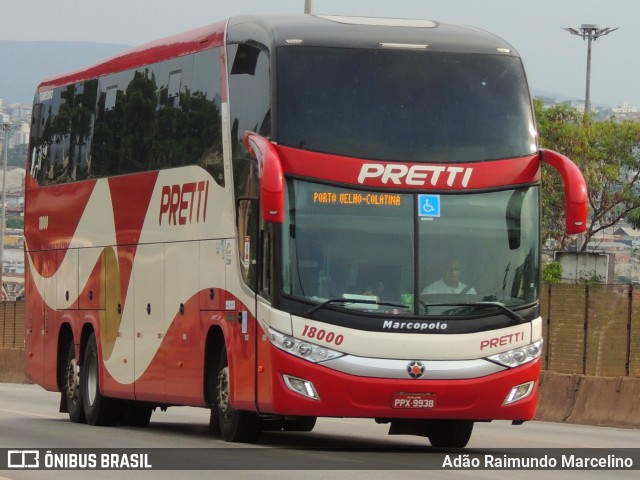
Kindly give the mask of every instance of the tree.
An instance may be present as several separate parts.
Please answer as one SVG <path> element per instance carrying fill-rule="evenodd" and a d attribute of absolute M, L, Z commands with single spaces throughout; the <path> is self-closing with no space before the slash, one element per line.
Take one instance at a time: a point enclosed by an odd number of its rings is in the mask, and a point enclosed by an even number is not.
<path fill-rule="evenodd" d="M 24 227 L 24 222 L 22 217 L 8 217 L 6 220 L 6 228 L 13 229 L 23 229 Z"/>
<path fill-rule="evenodd" d="M 23 168 L 26 168 L 27 148 L 27 144 L 22 144 L 8 149 L 8 166 L 15 166 Z"/>
<path fill-rule="evenodd" d="M 581 170 L 587 183 L 589 204 L 589 212 L 584 241 L 580 249 L 585 252 L 588 243 L 595 234 L 625 219 L 631 222 L 634 227 L 640 226 L 640 123 L 631 121 L 618 122 L 613 118 L 600 122 L 594 122 L 591 118 L 565 106 L 556 106 L 544 109 L 540 100 L 534 102 L 541 147 L 553 149 L 572 159 Z M 559 242 L 562 249 L 566 249 L 569 239 L 564 232 L 564 201 L 562 179 L 552 168 L 543 168 L 542 174 L 543 190 L 542 210 L 543 220 L 542 229 L 544 238 L 552 238 Z"/>

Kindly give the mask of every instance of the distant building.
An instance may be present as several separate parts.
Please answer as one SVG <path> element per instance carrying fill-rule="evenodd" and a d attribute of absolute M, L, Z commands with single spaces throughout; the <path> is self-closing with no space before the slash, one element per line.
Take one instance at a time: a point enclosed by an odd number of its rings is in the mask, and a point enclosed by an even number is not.
<path fill-rule="evenodd" d="M 635 249 L 640 248 L 640 231 L 636 230 L 629 226 L 620 226 L 615 229 L 613 233 L 618 240 L 626 243 L 630 245 Z"/>
<path fill-rule="evenodd" d="M 581 113 L 584 113 L 585 111 L 585 102 L 583 101 L 575 101 L 571 102 L 571 107 Z"/>
<path fill-rule="evenodd" d="M 24 145 L 28 144 L 29 140 L 30 127 L 32 111 L 30 106 L 18 103 L 8 105 L 0 99 L 0 115 L 5 119 L 10 120 L 13 125 L 13 127 L 9 135 L 9 140 L 8 145 L 10 149 L 20 145 Z"/>
<path fill-rule="evenodd" d="M 623 102 L 623 103 L 613 108 L 612 111 L 615 114 L 631 114 L 638 113 L 639 111 L 638 107 L 630 104 L 626 101 Z"/>
<path fill-rule="evenodd" d="M 6 109 L 13 119 L 17 121 L 21 121 L 30 122 L 31 117 L 32 113 L 32 106 L 19 103 L 14 103 L 9 105 Z"/>
<path fill-rule="evenodd" d="M 29 143 L 30 125 L 28 122 L 21 122 L 14 125 L 11 135 L 9 139 L 9 147 L 13 148 L 19 145 L 25 145 Z"/>

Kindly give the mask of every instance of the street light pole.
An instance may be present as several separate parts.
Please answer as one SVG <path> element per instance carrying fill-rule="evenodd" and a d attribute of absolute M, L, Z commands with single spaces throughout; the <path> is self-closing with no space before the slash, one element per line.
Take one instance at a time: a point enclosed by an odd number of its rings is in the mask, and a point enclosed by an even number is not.
<path fill-rule="evenodd" d="M 313 12 L 313 0 L 305 0 L 305 4 L 304 11 L 305 14 L 312 14 Z"/>
<path fill-rule="evenodd" d="M 9 118 L 3 115 L 1 127 L 4 134 L 3 136 L 4 152 L 3 172 L 2 189 L 2 205 L 0 211 L 0 286 L 5 294 L 7 293 L 4 287 L 4 250 L 5 228 L 6 204 L 6 179 L 7 173 L 8 153 L 9 133 L 13 126 Z M 8 300 L 5 296 L 5 301 Z"/>
<path fill-rule="evenodd" d="M 563 29 L 574 35 L 580 36 L 588 41 L 587 56 L 586 79 L 585 104 L 585 113 L 589 113 L 590 109 L 590 88 L 591 66 L 591 62 L 592 42 L 603 36 L 608 34 L 618 29 L 619 27 L 612 28 L 608 27 L 601 27 L 595 24 L 582 24 L 579 29 L 569 27 Z"/>

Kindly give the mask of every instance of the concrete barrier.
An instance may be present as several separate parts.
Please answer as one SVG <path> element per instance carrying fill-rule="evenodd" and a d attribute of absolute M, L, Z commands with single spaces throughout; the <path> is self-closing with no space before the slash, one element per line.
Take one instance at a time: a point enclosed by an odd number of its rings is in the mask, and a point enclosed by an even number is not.
<path fill-rule="evenodd" d="M 24 356 L 24 349 L 20 349 L 0 348 L 0 382 L 15 383 L 30 383 L 24 373 L 25 369 Z"/>
<path fill-rule="evenodd" d="M 640 428 L 640 377 L 598 377 L 563 374 L 547 371 L 542 371 L 539 392 L 539 404 L 535 420 L 565 423 L 628 428 Z M 24 349 L 4 349 L 0 348 L 0 382 L 17 383 L 30 383 L 24 373 Z"/>
<path fill-rule="evenodd" d="M 541 377 L 539 406 L 536 416 L 537 420 L 588 425 L 628 428 L 640 428 L 640 377 L 602 377 L 561 374 L 547 371 L 543 371 Z"/>

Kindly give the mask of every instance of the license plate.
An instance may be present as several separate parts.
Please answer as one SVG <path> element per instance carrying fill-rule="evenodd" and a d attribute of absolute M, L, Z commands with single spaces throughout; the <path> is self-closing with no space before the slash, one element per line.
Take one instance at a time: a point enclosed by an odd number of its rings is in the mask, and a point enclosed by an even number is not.
<path fill-rule="evenodd" d="M 392 402 L 392 407 L 402 409 L 431 409 L 435 407 L 436 394 L 428 393 L 397 393 L 393 395 Z"/>

